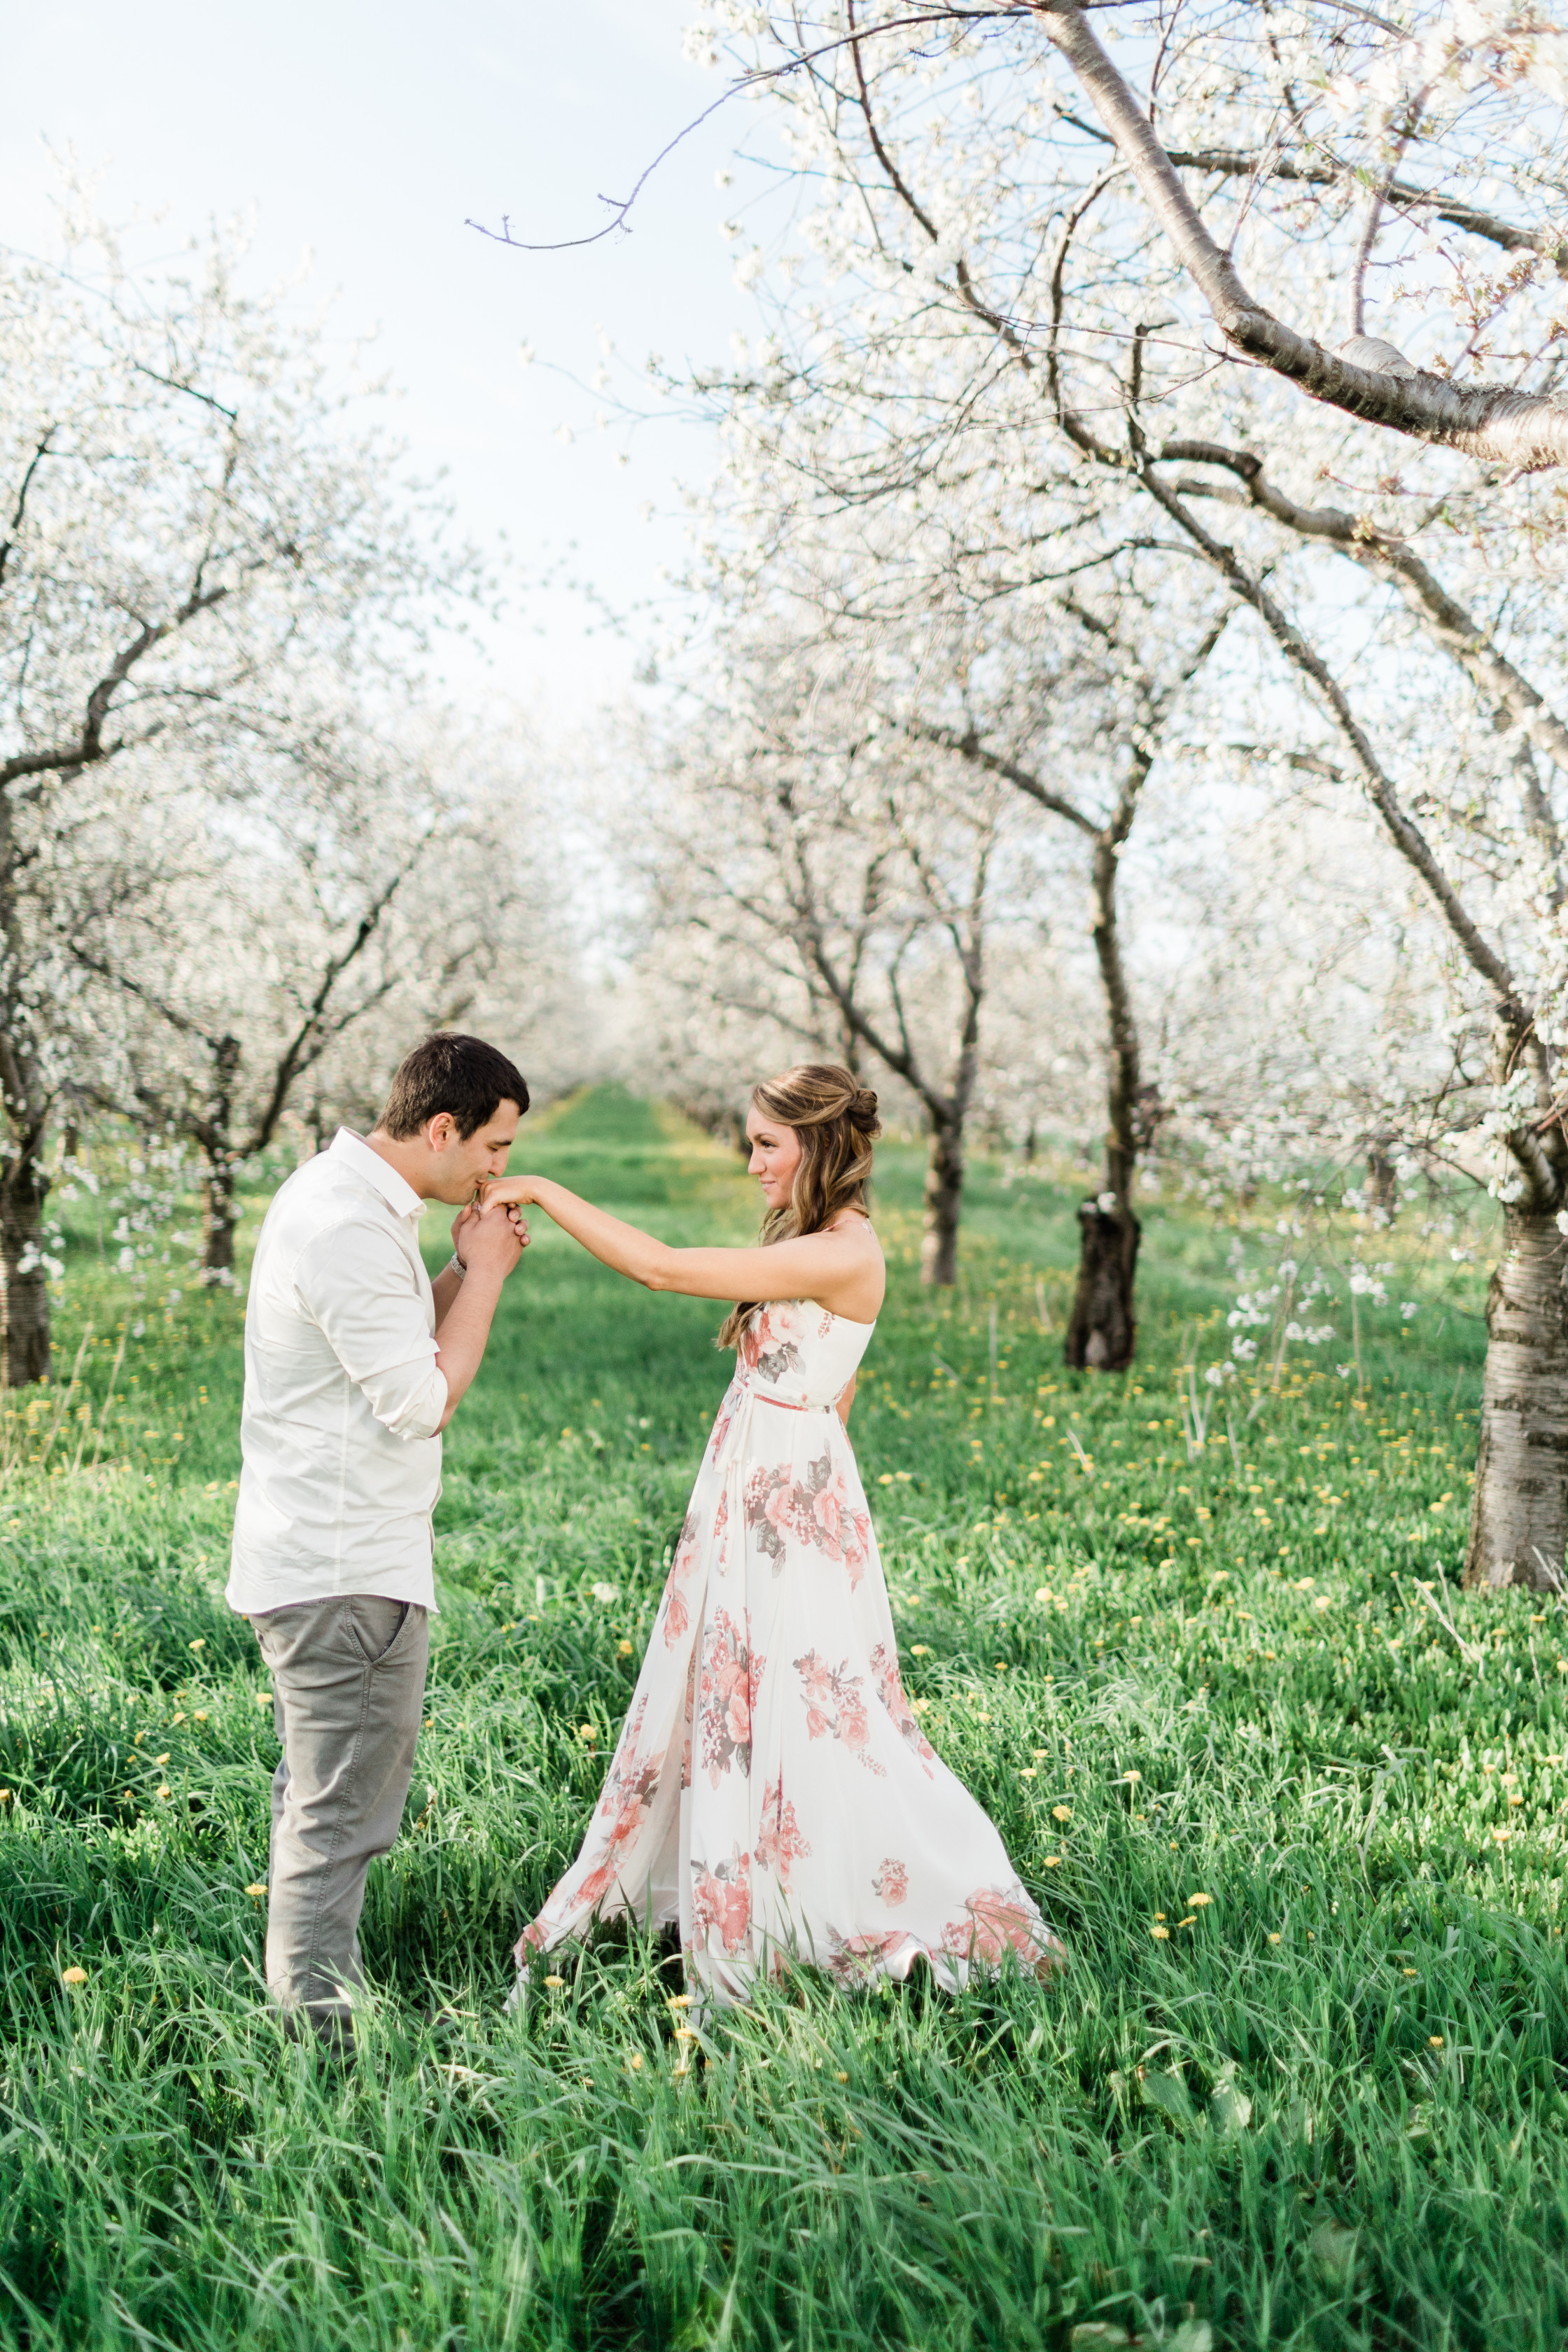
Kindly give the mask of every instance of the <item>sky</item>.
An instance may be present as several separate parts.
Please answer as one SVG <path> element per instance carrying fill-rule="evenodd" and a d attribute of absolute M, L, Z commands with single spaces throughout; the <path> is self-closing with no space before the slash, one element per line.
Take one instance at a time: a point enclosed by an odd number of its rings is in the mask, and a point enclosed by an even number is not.
<path fill-rule="evenodd" d="M 650 181 L 626 234 L 567 253 L 504 250 L 464 225 L 470 216 L 540 240 L 583 236 L 605 217 L 599 193 L 623 196 L 644 164 L 722 91 L 722 80 L 681 58 L 687 0 L 477 1 L 434 9 L 405 0 L 163 1 L 141 13 L 101 0 L 58 0 L 9 20 L 0 154 L 0 236 L 30 252 L 49 250 L 58 158 L 73 152 L 110 219 L 161 213 L 170 247 L 215 220 L 252 210 L 257 286 L 312 264 L 304 301 L 336 296 L 330 331 L 344 352 L 374 331 L 373 364 L 401 390 L 395 419 L 422 474 L 445 467 L 460 531 L 493 548 L 504 533 L 507 616 L 484 635 L 484 659 L 454 646 L 446 671 L 452 690 L 513 699 L 548 727 L 570 724 L 625 685 L 636 648 L 599 621 L 599 602 L 619 614 L 662 595 L 660 567 L 679 568 L 685 538 L 679 488 L 710 475 L 716 446 L 703 425 L 659 414 L 639 374 L 651 350 L 669 362 L 722 360 L 756 319 L 721 230 L 755 178 L 726 192 L 716 182 L 758 129 L 755 109 L 733 104 L 688 139 Z M 604 338 L 616 345 L 615 388 L 653 414 L 648 423 L 595 430 Z"/>

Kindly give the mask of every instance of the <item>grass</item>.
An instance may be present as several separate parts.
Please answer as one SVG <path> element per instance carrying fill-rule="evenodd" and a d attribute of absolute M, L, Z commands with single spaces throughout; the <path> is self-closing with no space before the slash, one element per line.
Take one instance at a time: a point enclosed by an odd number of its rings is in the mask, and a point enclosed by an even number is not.
<path fill-rule="evenodd" d="M 1149 1213 L 1141 1370 L 1101 1383 L 1060 1370 L 1075 1193 L 978 1171 L 960 1296 L 932 1299 L 914 1280 L 918 1168 L 889 1150 L 878 1209 L 895 1273 L 854 1416 L 912 1689 L 931 1738 L 983 1799 L 1074 1957 L 1060 1988 L 1005 1976 L 954 2000 L 796 1986 L 717 2026 L 706 2063 L 682 2074 L 657 1956 L 611 1934 L 566 1962 L 563 1986 L 522 2022 L 501 2016 L 510 1944 L 574 1851 L 652 1615 L 708 1419 L 726 1380 L 708 1306 L 636 1293 L 583 1259 L 542 1222 L 449 1445 L 438 1550 L 442 1610 L 413 1801 L 399 1846 L 373 1874 L 364 1939 L 378 1987 L 361 2065 L 341 2082 L 282 2040 L 258 1999 L 267 1781 L 276 1754 L 255 1646 L 219 1597 L 237 1456 L 238 1304 L 195 1297 L 130 1349 L 95 1470 L 89 1465 L 127 1295 L 81 1237 L 64 1356 L 96 1318 L 61 1438 L 39 1462 L 61 1395 L 11 1425 L 0 1527 L 0 2346 L 424 2349 L 437 2347 L 1561 2347 L 1568 2326 L 1568 2021 L 1562 1930 L 1568 1627 L 1557 1608 L 1456 1593 L 1480 1348 L 1476 1321 L 1368 1318 L 1367 1391 L 1302 1370 L 1242 1396 L 1191 1458 L 1177 1414 L 1175 1365 L 1195 1343 L 1222 1352 L 1223 1237 L 1171 1207 Z M 528 1156 L 673 1239 L 747 1232 L 752 1209 L 735 1161 L 666 1115 L 608 1092 L 564 1107 Z M 420 2021 L 436 1997 L 464 2013 L 445 2040 Z"/>

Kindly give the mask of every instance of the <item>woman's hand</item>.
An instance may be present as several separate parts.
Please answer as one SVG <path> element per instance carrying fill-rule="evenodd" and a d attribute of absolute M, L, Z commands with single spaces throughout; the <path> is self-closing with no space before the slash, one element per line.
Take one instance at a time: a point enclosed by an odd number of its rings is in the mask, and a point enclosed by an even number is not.
<path fill-rule="evenodd" d="M 540 1180 L 526 1174 L 482 1181 L 477 1203 L 481 1209 L 495 1204 L 527 1206 L 536 1204 L 538 1199 L 537 1185 Z"/>

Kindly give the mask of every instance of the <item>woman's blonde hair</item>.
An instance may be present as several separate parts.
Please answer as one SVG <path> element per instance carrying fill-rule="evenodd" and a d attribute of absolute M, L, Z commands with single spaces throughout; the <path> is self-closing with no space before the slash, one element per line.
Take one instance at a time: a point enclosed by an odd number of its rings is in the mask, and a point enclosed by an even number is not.
<path fill-rule="evenodd" d="M 866 1212 L 866 1189 L 872 1169 L 873 1143 L 881 1131 L 876 1092 L 863 1087 L 841 1066 L 807 1063 L 758 1084 L 751 1097 L 752 1105 L 798 1134 L 803 1152 L 787 1205 L 769 1211 L 759 1235 L 763 1245 L 822 1232 L 846 1207 Z M 734 1347 L 756 1301 L 739 1303 L 726 1318 L 715 1343 L 723 1348 Z"/>

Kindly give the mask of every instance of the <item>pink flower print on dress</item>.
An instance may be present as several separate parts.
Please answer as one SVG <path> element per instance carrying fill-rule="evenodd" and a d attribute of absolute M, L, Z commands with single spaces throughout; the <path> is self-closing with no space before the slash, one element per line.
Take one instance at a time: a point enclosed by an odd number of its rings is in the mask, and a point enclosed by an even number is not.
<path fill-rule="evenodd" d="M 964 1918 L 948 1921 L 942 1933 L 942 1948 L 957 1956 L 995 1962 L 1011 1950 L 1025 1966 L 1037 1972 L 1051 1965 L 1058 1957 L 1036 1940 L 1034 1931 L 1041 1923 L 1024 1889 L 1016 1884 L 1009 1890 L 979 1889 L 971 1894 L 964 1906 Z"/>
<path fill-rule="evenodd" d="M 794 1803 L 782 1799 L 782 1774 L 779 1781 L 765 1783 L 755 1856 L 759 1867 L 771 1872 L 783 1888 L 788 1888 L 791 1865 L 797 1860 L 810 1857 L 812 1849 L 799 1831 Z"/>
<path fill-rule="evenodd" d="M 659 1783 L 660 1759 L 637 1753 L 647 1705 L 646 1699 L 638 1702 L 619 1742 L 592 1825 L 574 1868 L 558 1885 L 541 1914 L 523 1939 L 536 1948 L 546 1940 L 558 1917 L 563 1917 L 579 1905 L 596 1905 L 617 1882 L 626 1845 L 637 1836 L 647 1819 Z"/>
<path fill-rule="evenodd" d="M 694 1644 L 689 1654 L 684 1700 L 683 1739 L 680 1786 L 682 1792 L 689 1790 L 692 1784 L 692 1755 L 696 1680 L 698 1662 L 696 1646 Z"/>
<path fill-rule="evenodd" d="M 896 1655 L 879 1643 L 871 1653 L 871 1663 L 877 1694 L 905 1742 L 921 1759 L 928 1779 L 933 1777 L 934 1751 L 925 1738 L 904 1692 Z"/>
<path fill-rule="evenodd" d="M 711 1463 L 716 1463 L 740 1405 L 743 1391 L 740 1383 L 736 1381 L 726 1392 L 716 1418 L 709 1446 L 707 1458 Z"/>
<path fill-rule="evenodd" d="M 891 1908 L 900 1906 L 907 1898 L 909 1883 L 907 1867 L 903 1862 L 894 1857 L 886 1857 L 872 1877 L 873 1891 L 881 1901 Z"/>
<path fill-rule="evenodd" d="M 713 1526 L 713 1538 L 718 1572 L 722 1575 L 728 1572 L 727 1538 L 729 1507 L 728 1490 L 721 1493 Z"/>
<path fill-rule="evenodd" d="M 663 1640 L 668 1650 L 689 1630 L 689 1610 L 678 1586 L 690 1574 L 700 1557 L 697 1513 L 692 1509 L 688 1512 L 667 1580 L 663 1601 Z"/>
<path fill-rule="evenodd" d="M 789 1373 L 800 1371 L 802 1361 L 797 1346 L 786 1336 L 788 1322 L 788 1302 L 783 1302 L 761 1308 L 742 1335 L 738 1351 L 739 1360 L 765 1382 L 774 1386 Z"/>
<path fill-rule="evenodd" d="M 838 1740 L 877 1777 L 885 1777 L 885 1767 L 868 1752 L 870 1728 L 867 1707 L 860 1687 L 862 1677 L 849 1673 L 847 1660 L 834 1671 L 813 1651 L 793 1662 L 801 1677 L 806 1706 L 806 1727 L 809 1739 L 829 1735 Z"/>
<path fill-rule="evenodd" d="M 828 1451 L 808 1465 L 803 1480 L 795 1481 L 788 1465 L 755 1470 L 746 1486 L 744 1503 L 747 1525 L 755 1531 L 759 1549 L 772 1560 L 775 1572 L 782 1570 L 791 1538 L 847 1565 L 852 1586 L 858 1584 L 869 1559 L 870 1528 L 868 1516 L 857 1510 L 843 1470 L 836 1466 Z"/>
<path fill-rule="evenodd" d="M 701 1758 L 711 1787 L 716 1790 L 723 1774 L 735 1763 L 748 1776 L 751 1764 L 751 1693 L 763 1662 L 751 1659 L 748 1636 L 723 1608 L 715 1611 L 703 1649 L 700 1690 Z"/>
<path fill-rule="evenodd" d="M 671 1648 L 689 1629 L 689 1614 L 684 1596 L 672 1584 L 667 1588 L 664 1611 L 663 1638 L 666 1648 Z"/>
<path fill-rule="evenodd" d="M 879 1963 L 885 1963 L 901 1947 L 907 1947 L 910 1939 L 903 1930 L 890 1930 L 844 1937 L 830 1930 L 828 1967 L 834 1975 L 853 1984 L 870 1979 Z"/>
<path fill-rule="evenodd" d="M 733 1955 L 745 1937 L 750 1920 L 750 1857 L 736 1846 L 729 1862 L 720 1863 L 711 1869 L 694 1857 L 691 1865 L 695 1877 L 692 1911 L 694 1930 L 700 1939 L 716 1928 L 727 1954 Z"/>

